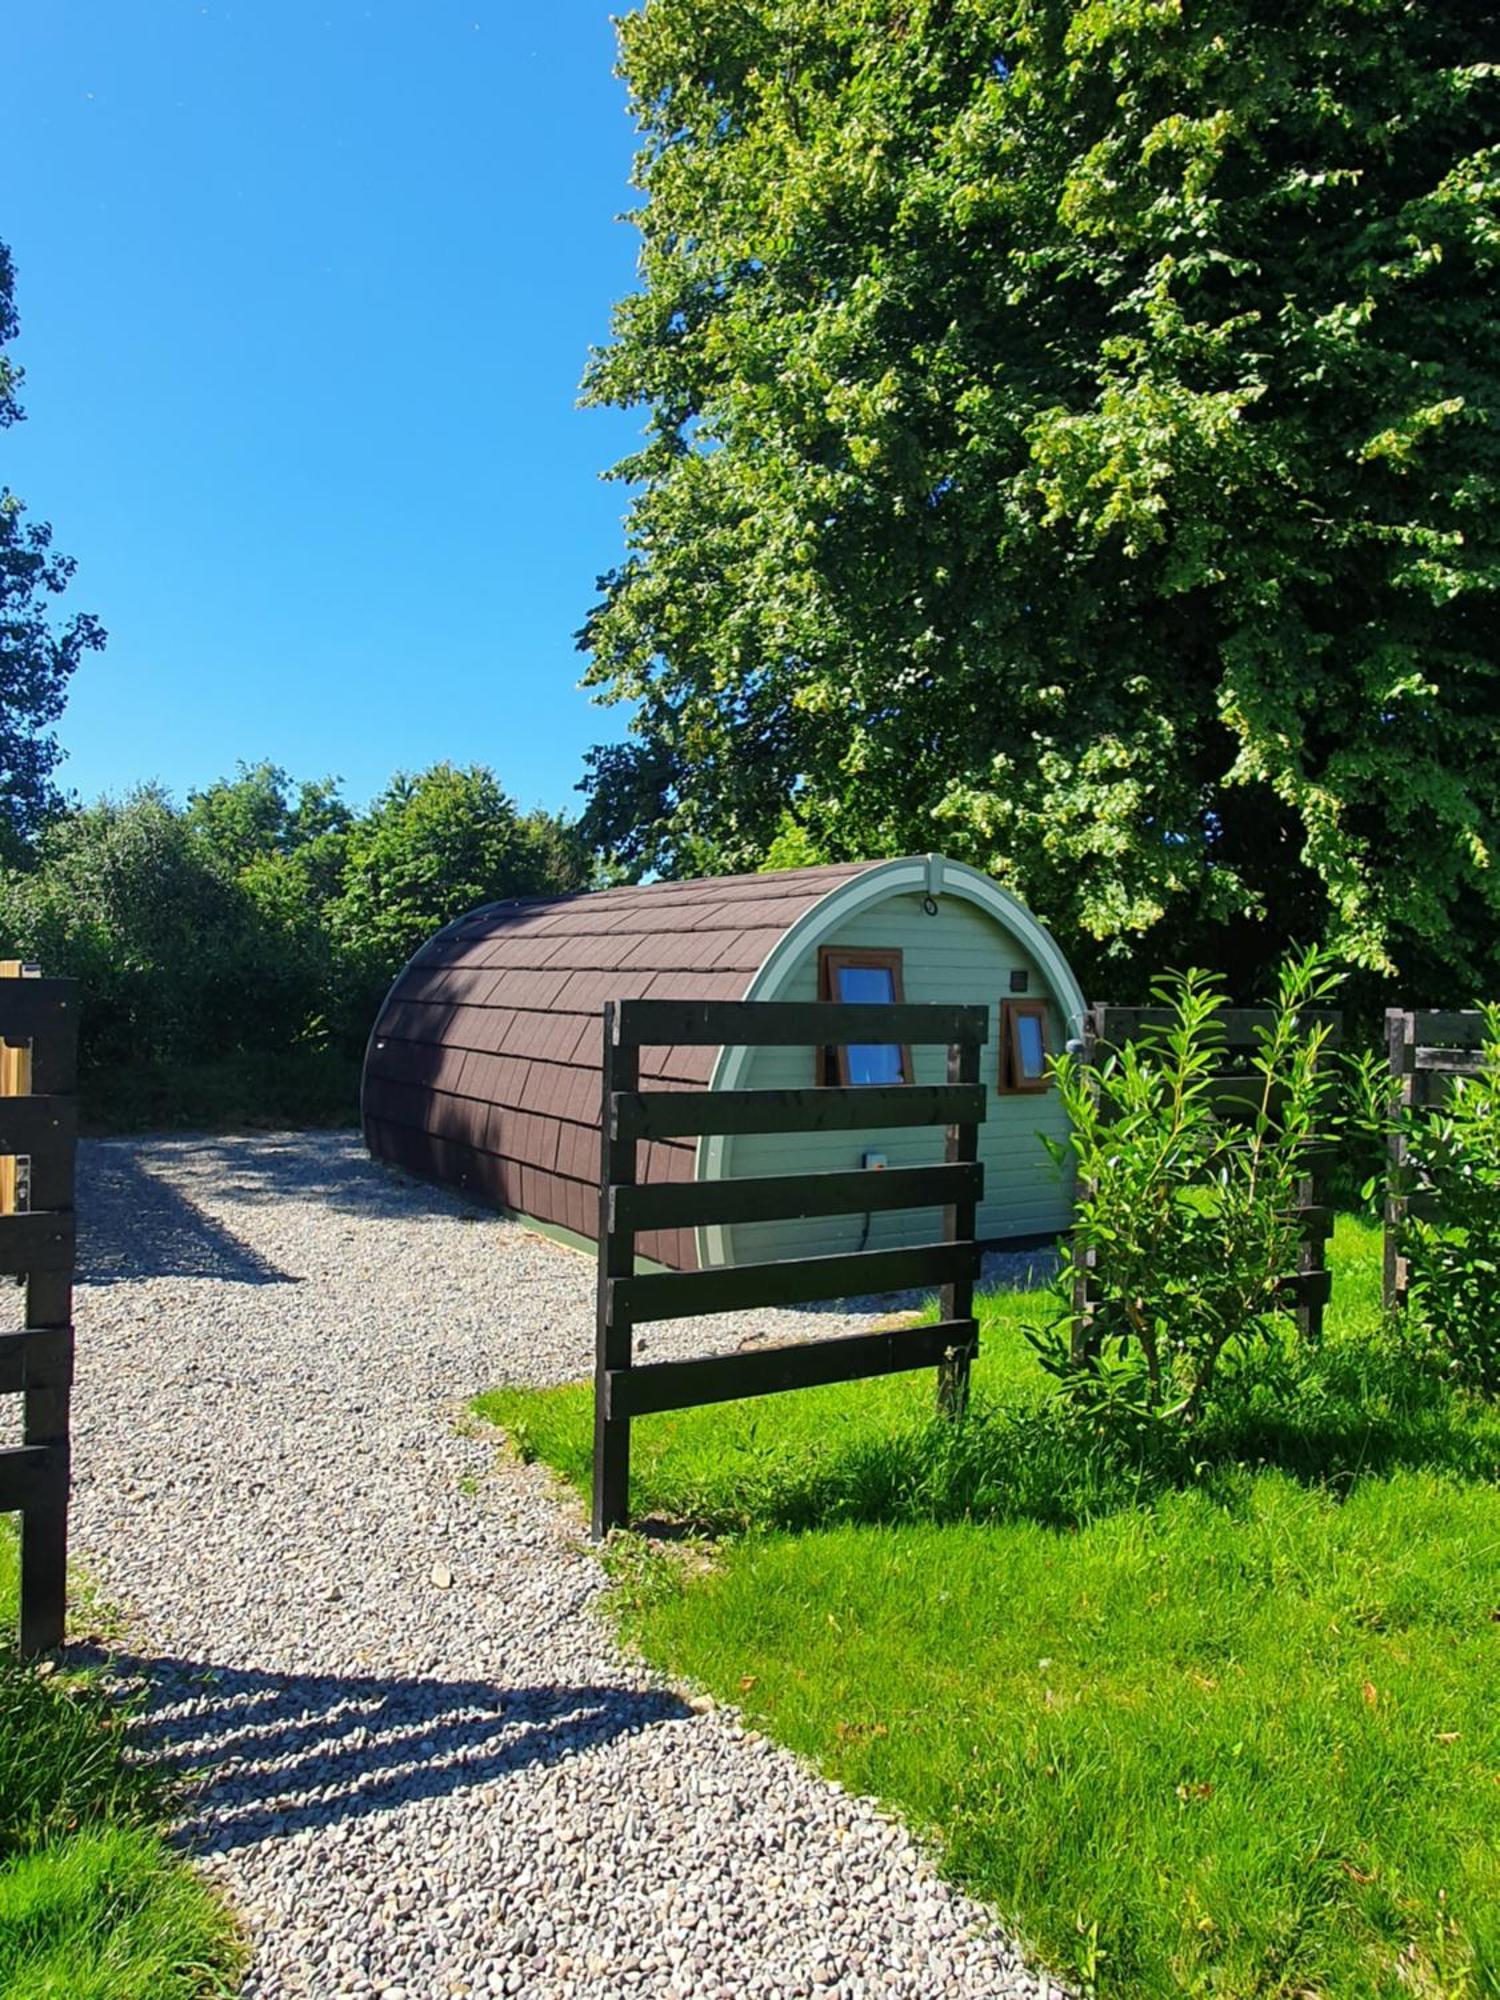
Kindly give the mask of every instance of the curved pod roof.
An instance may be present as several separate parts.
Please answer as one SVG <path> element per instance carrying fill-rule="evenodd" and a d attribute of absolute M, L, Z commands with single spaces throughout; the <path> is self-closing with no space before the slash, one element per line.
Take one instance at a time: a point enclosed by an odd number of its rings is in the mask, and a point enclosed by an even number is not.
<path fill-rule="evenodd" d="M 1085 1003 L 1070 970 L 1048 933 L 1015 899 L 972 868 L 932 856 L 619 889 L 570 897 L 494 903 L 454 921 L 425 944 L 399 975 L 379 1012 L 367 1051 L 362 1098 L 365 1137 L 373 1154 L 422 1176 L 585 1237 L 595 1234 L 599 1167 L 601 1008 L 605 1000 L 640 997 L 775 998 L 813 943 L 866 905 L 905 890 L 967 898 L 997 919 L 1037 963 L 1075 1031 Z M 671 1047 L 643 1052 L 642 1081 L 665 1088 L 732 1087 L 744 1063 L 745 1051 Z M 640 1168 L 645 1179 L 689 1179 L 718 1168 L 718 1141 L 646 1146 Z M 641 1239 L 641 1251 L 668 1264 L 694 1264 L 700 1247 L 690 1232 Z M 712 1262 L 719 1248 L 710 1237 L 701 1247 Z"/>

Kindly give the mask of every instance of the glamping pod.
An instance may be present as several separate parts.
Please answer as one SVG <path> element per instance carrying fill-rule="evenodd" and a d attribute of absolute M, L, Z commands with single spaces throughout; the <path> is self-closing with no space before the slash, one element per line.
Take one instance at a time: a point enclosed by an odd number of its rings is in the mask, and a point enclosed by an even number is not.
<path fill-rule="evenodd" d="M 1063 1135 L 1064 1117 L 1045 1078 L 1045 1058 L 1081 1031 L 1084 998 L 1051 936 L 1011 895 L 967 865 L 933 856 L 622 888 L 570 897 L 494 903 L 454 921 L 421 948 L 396 980 L 376 1020 L 365 1062 L 361 1111 L 367 1145 L 376 1157 L 580 1241 L 596 1234 L 602 1003 L 638 997 L 984 1003 L 992 1012 L 983 1073 L 992 1095 L 980 1143 L 986 1178 L 978 1232 L 988 1242 L 1047 1235 L 1068 1225 L 1071 1198 L 1039 1135 Z M 668 1048 L 642 1051 L 643 1087 L 747 1088 L 945 1080 L 944 1050 L 870 1046 L 844 1050 Z M 755 1134 L 643 1146 L 642 1179 L 668 1180 L 930 1162 L 941 1139 L 929 1129 L 795 1135 Z M 640 1239 L 642 1254 L 675 1269 L 886 1246 L 932 1237 L 934 1216 L 908 1211 L 674 1231 Z"/>

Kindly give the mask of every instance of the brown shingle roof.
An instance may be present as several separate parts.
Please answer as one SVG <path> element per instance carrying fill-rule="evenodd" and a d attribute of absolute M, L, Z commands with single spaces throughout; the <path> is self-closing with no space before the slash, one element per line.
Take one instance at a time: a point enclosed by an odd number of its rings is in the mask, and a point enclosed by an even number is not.
<path fill-rule="evenodd" d="M 424 1177 L 459 1186 L 475 1198 L 593 1237 L 596 1227 L 599 1148 L 601 1009 L 606 1000 L 644 997 L 741 998 L 766 956 L 793 923 L 835 888 L 875 864 L 857 864 L 629 887 L 572 897 L 496 904 L 459 919 L 424 945 L 394 984 L 377 1020 L 366 1062 L 363 1098 L 365 1137 L 373 1153 Z M 706 1085 L 718 1053 L 711 1048 L 666 1048 L 643 1051 L 642 1078 L 672 1088 Z M 645 1178 L 691 1179 L 695 1148 L 686 1140 L 643 1149 Z M 691 1267 L 695 1260 L 691 1231 L 641 1237 L 641 1252 L 669 1265 Z"/>

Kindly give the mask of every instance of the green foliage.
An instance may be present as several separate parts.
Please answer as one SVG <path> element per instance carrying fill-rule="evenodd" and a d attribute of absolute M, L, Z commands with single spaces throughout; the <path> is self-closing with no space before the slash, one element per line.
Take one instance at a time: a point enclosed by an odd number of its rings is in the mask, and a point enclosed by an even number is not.
<path fill-rule="evenodd" d="M 0 1992 L 9 2000 L 212 2000 L 226 2000 L 239 1991 L 240 1951 L 230 1919 L 157 1832 L 109 1824 L 98 1832 L 80 1832 L 52 1847 L 24 1855 L 0 1874 Z"/>
<path fill-rule="evenodd" d="M 1491 13 L 1386 0 L 1138 5 L 1131 0 L 753 0 L 739 6 L 648 0 L 621 24 L 622 66 L 640 129 L 642 280 L 586 379 L 592 401 L 647 409 L 646 443 L 615 470 L 633 484 L 627 553 L 584 630 L 596 689 L 637 704 L 632 743 L 594 753 L 589 828 L 636 870 L 756 867 L 792 821 L 828 859 L 944 848 L 1005 880 L 1048 920 L 1093 977 L 1166 962 L 1215 964 L 1242 991 L 1289 939 L 1321 937 L 1361 966 L 1398 971 L 1412 997 L 1500 979 L 1496 592 L 1500 549 L 1500 322 L 1491 309 L 1500 236 Z"/>
<path fill-rule="evenodd" d="M 306 1000 L 298 968 L 283 955 L 280 939 L 233 876 L 222 870 L 163 792 L 145 786 L 118 802 L 107 800 L 53 820 L 42 836 L 35 868 L 0 875 L 0 932 L 10 950 L 57 974 L 78 977 L 87 996 L 81 1023 L 85 1063 L 92 1068 L 171 1060 L 198 1061 L 247 1050 L 265 1052 L 285 1041 Z"/>
<path fill-rule="evenodd" d="M 166 1773 L 129 1744 L 130 1711 L 93 1674 L 39 1672 L 21 1664 L 0 1643 L 0 1993 L 8 2000 L 202 2000 L 235 1992 L 241 1955 L 232 1922 L 217 1900 L 170 1848 L 162 1831 L 174 1795 Z M 15 1540 L 9 1520 L 0 1518 L 0 1627 L 13 1631 L 17 1614 Z"/>
<path fill-rule="evenodd" d="M 1210 975 L 1193 970 L 1163 982 L 1154 997 L 1173 1017 L 1094 1066 L 1068 1052 L 1054 1062 L 1054 1083 L 1071 1125 L 1069 1143 L 1080 1191 L 1059 1285 L 1058 1315 L 1031 1335 L 1043 1364 L 1074 1402 L 1113 1422 L 1189 1425 L 1199 1417 L 1227 1348 L 1238 1348 L 1243 1362 L 1267 1338 L 1278 1315 L 1280 1283 L 1295 1269 L 1299 1232 L 1293 1213 L 1311 1149 L 1323 1141 L 1334 1072 L 1324 1059 L 1328 1025 L 1303 1025 L 1303 1011 L 1329 998 L 1339 982 L 1326 957 L 1315 949 L 1282 964 L 1270 1022 L 1258 1028 L 1245 1102 L 1226 1115 L 1216 1082 L 1225 1072 L 1222 989 Z M 1072 1283 L 1086 1277 L 1094 1299 L 1088 1340 L 1074 1338 Z"/>
<path fill-rule="evenodd" d="M 523 817 L 488 769 L 441 764 L 418 776 L 400 775 L 349 832 L 342 890 L 331 916 L 336 937 L 355 962 L 370 962 L 386 979 L 425 940 L 453 918 L 488 901 L 583 888 L 588 875 L 584 853 L 564 821 L 539 810 Z"/>
<path fill-rule="evenodd" d="M 1425 1190 L 1433 1198 L 1434 1216 L 1409 1219 L 1403 1231 L 1403 1250 L 1408 1260 L 1409 1304 L 1459 1378 L 1491 1396 L 1500 1395 L 1500 1006 L 1484 1007 L 1485 1037 L 1479 1072 L 1456 1079 L 1443 1108 L 1411 1111 L 1403 1121 L 1407 1157 L 1401 1184 Z"/>
<path fill-rule="evenodd" d="M 24 865 L 0 870 L 0 954 L 24 957 L 83 984 L 82 1061 L 86 1107 L 97 1126 L 341 1123 L 354 1116 L 356 1067 L 382 992 L 418 943 L 459 912 L 504 896 L 569 892 L 585 880 L 586 859 L 573 826 L 541 810 L 521 815 L 488 771 L 445 766 L 397 779 L 365 814 L 354 813 L 332 779 L 296 785 L 277 767 L 261 763 L 191 796 L 183 812 L 156 786 L 53 817 Z"/>
<path fill-rule="evenodd" d="M 1098 2000 L 1161 2000 L 1184 1995 L 1480 2000 L 1500 1982 L 1500 1866 L 1493 1837 L 1494 1762 L 1500 1754 L 1500 1655 L 1489 1614 L 1500 1494 L 1416 1471 L 1364 1481 L 1346 1498 L 1263 1471 L 1220 1498 L 1191 1490 L 1111 1513 L 1066 1535 L 1030 1521 L 830 1528 L 810 1535 L 752 1534 L 719 1549 L 713 1564 L 654 1563 L 621 1581 L 616 1603 L 625 1633 L 659 1669 L 697 1683 L 859 1795 L 880 1798 L 937 1839 L 944 1873 L 991 1904 L 1037 1965 Z"/>
<path fill-rule="evenodd" d="M 49 616 L 49 601 L 65 592 L 77 564 L 53 550 L 50 526 L 26 520 L 22 501 L 0 484 L 0 859 L 14 860 L 58 801 L 50 778 L 61 754 L 48 726 L 62 713 L 68 682 L 86 652 L 104 646 L 105 635 L 96 618 L 77 613 L 56 629 Z M 24 419 L 17 395 L 24 376 L 3 350 L 18 334 L 12 253 L 0 242 L 0 432 Z"/>
<path fill-rule="evenodd" d="M 1493 1553 L 1500 1530 L 1500 1411 L 1466 1393 L 1381 1312 L 1381 1233 L 1344 1216 L 1333 1240 L 1334 1297 L 1322 1345 L 1298 1342 L 1285 1322 L 1249 1369 L 1226 1354 L 1219 1388 L 1187 1445 L 1156 1432 L 1125 1445 L 1068 1416 L 1025 1341 L 1028 1295 L 985 1296 L 973 1400 L 961 1424 L 933 1424 L 931 1376 L 891 1379 L 652 1417 L 634 1425 L 633 1508 L 734 1532 L 705 1562 L 628 1539 L 615 1555 L 615 1606 L 627 1635 L 669 1674 L 691 1677 L 862 1795 L 878 1795 L 937 1838 L 945 1872 L 995 1905 L 1043 1965 L 1104 2000 L 1164 2000 L 1169 1994 L 1481 1996 L 1500 1978 L 1500 1877 L 1490 1831 L 1500 1711 L 1500 1629 L 1493 1621 Z M 591 1404 L 586 1388 L 496 1392 L 482 1407 L 586 1493 Z"/>
<path fill-rule="evenodd" d="M 632 1511 L 726 1534 L 769 1528 L 802 1531 L 843 1523 L 1028 1521 L 1073 1528 L 1186 1484 L 1233 1492 L 1242 1465 L 1271 1465 L 1334 1490 L 1402 1468 L 1437 1470 L 1458 1479 L 1500 1480 L 1500 1415 L 1465 1395 L 1381 1309 L 1381 1234 L 1351 1217 L 1339 1219 L 1330 1253 L 1338 1278 L 1329 1335 L 1319 1347 L 1302 1343 L 1284 1320 L 1243 1366 L 1227 1355 L 1215 1396 L 1190 1437 L 1154 1427 L 1116 1436 L 1067 1406 L 1039 1367 L 1026 1333 L 1036 1309 L 1033 1293 L 980 1294 L 981 1343 L 969 1409 L 961 1425 L 935 1416 L 932 1380 L 921 1373 L 654 1416 L 632 1426 Z M 475 1399 L 476 1412 L 502 1427 L 523 1459 L 545 1461 L 586 1497 L 591 1478 L 592 1390 L 581 1383 L 545 1389 L 499 1388 Z"/>
<path fill-rule="evenodd" d="M 327 873 L 325 899 L 337 891 L 340 849 L 337 844 L 354 823 L 355 815 L 340 794 L 336 778 L 301 782 L 295 790 L 285 771 L 266 762 L 250 766 L 241 761 L 235 779 L 225 779 L 189 796 L 185 818 L 206 849 L 231 871 L 241 871 L 263 860 L 315 852 L 336 858 Z"/>

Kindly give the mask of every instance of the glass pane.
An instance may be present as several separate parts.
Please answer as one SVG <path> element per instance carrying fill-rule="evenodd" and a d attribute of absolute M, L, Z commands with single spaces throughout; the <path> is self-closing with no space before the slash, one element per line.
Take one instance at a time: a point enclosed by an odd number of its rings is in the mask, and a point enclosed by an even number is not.
<path fill-rule="evenodd" d="M 894 976 L 891 968 L 884 966 L 843 966 L 838 969 L 839 994 L 842 1001 L 890 1004 L 894 999 Z"/>
<path fill-rule="evenodd" d="M 1045 1053 L 1042 1021 L 1036 1015 L 1026 1014 L 1015 1017 L 1018 1053 L 1021 1075 L 1027 1081 L 1042 1081 L 1045 1071 Z"/>
<path fill-rule="evenodd" d="M 895 1045 L 852 1045 L 846 1051 L 850 1084 L 856 1085 L 886 1085 L 904 1083 L 901 1049 Z M 845 1002 L 880 1004 L 891 1004 L 895 997 L 894 971 L 889 966 L 839 966 L 837 973 L 839 998 Z"/>
<path fill-rule="evenodd" d="M 899 1084 L 905 1081 L 902 1069 L 902 1050 L 896 1045 L 852 1045 L 847 1050 L 849 1076 L 851 1084 Z"/>

